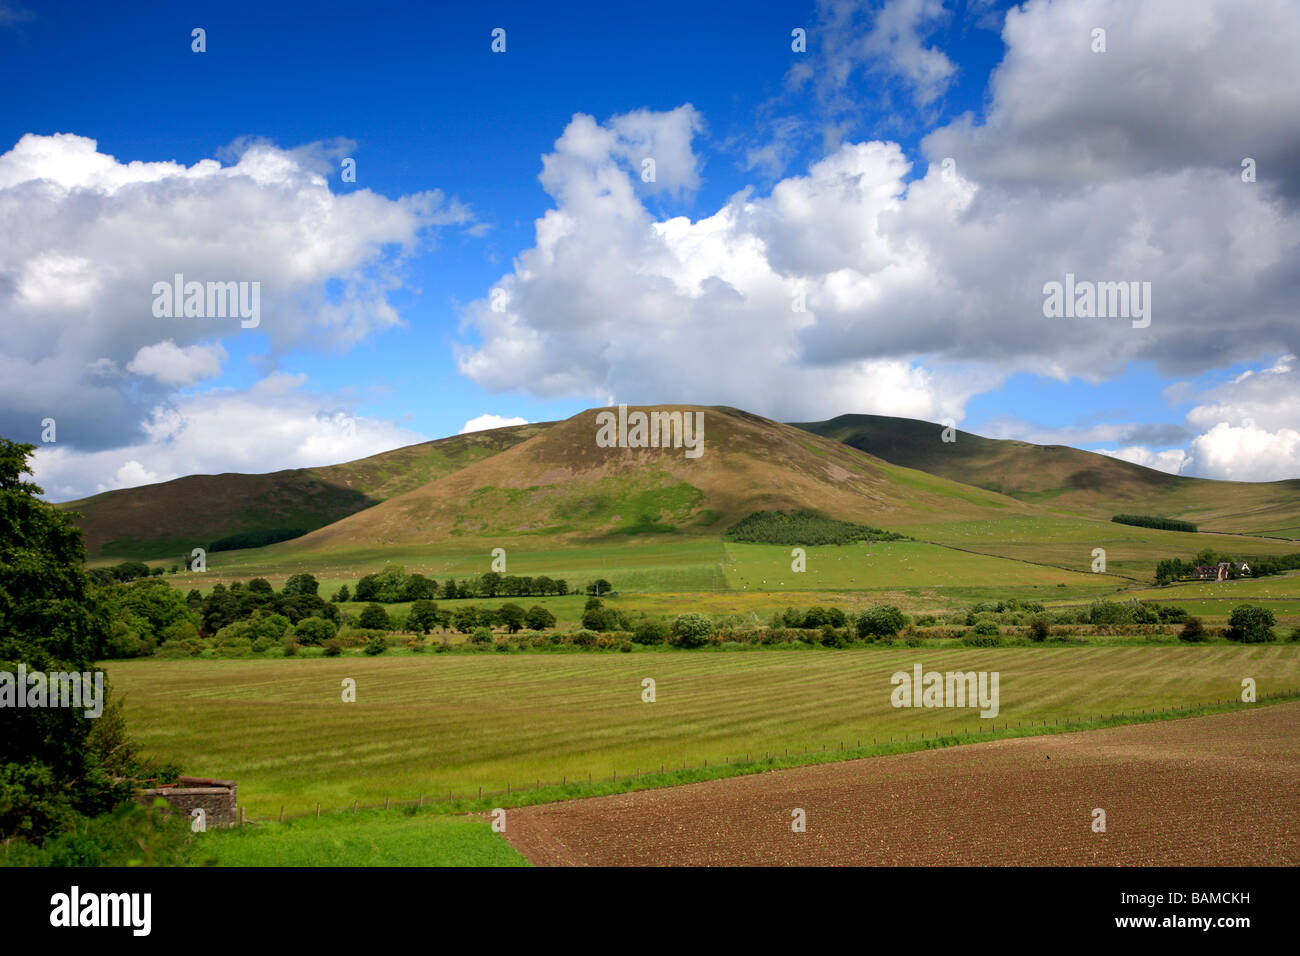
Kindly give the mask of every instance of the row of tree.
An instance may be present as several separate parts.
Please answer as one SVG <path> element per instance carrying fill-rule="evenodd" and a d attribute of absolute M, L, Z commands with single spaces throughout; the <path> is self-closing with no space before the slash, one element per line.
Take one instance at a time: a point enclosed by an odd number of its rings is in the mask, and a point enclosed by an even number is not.
<path fill-rule="evenodd" d="M 351 601 L 381 603 L 397 603 L 424 600 L 449 600 L 475 598 L 564 596 L 570 593 L 568 581 L 547 576 L 519 576 L 490 572 L 458 582 L 451 577 L 441 583 L 417 572 L 408 574 L 401 565 L 388 565 L 382 571 L 361 577 L 352 591 L 345 584 L 332 596 L 335 602 Z M 608 580 L 602 578 L 588 584 L 584 592 L 595 597 L 610 593 L 613 587 Z"/>
<path fill-rule="evenodd" d="M 1141 527 L 1182 532 L 1197 532 L 1198 528 L 1196 524 L 1176 519 L 1148 515 L 1128 514 L 1119 514 L 1112 517 L 1111 522 Z"/>

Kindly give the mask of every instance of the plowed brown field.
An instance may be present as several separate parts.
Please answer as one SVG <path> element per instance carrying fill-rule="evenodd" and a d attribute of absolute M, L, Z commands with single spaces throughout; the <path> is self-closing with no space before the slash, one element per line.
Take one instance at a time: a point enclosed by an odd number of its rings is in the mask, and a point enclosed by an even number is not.
<path fill-rule="evenodd" d="M 655 790 L 508 810 L 506 838 L 534 864 L 545 865 L 1300 865 L 1300 704 L 1288 703 L 1233 713 L 1084 732 L 1007 740 L 801 768 Z M 1094 807 L 1106 810 L 1106 832 L 1092 832 Z M 792 832 L 792 810 L 806 811 L 806 832 Z"/>

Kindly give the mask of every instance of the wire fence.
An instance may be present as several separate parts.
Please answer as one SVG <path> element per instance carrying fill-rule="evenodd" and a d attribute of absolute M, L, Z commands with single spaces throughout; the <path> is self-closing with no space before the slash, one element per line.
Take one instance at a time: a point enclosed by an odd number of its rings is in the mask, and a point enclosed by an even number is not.
<path fill-rule="evenodd" d="M 829 743 L 825 746 L 800 750 L 790 748 L 757 750 L 719 760 L 706 758 L 702 764 L 679 763 L 636 768 L 630 773 L 614 771 L 608 777 L 594 777 L 592 773 L 545 782 L 540 777 L 519 787 L 508 782 L 504 790 L 485 791 L 481 786 L 469 792 L 422 793 L 416 799 L 394 800 L 389 796 L 381 803 L 362 803 L 357 799 L 348 807 L 325 808 L 318 802 L 314 810 L 286 814 L 282 805 L 278 816 L 250 817 L 242 805 L 239 809 L 239 825 L 259 824 L 345 813 L 356 814 L 363 810 L 419 809 L 427 806 L 514 796 L 552 789 L 614 783 L 676 773 L 699 772 L 729 767 L 759 766 L 775 759 L 822 757 L 833 753 L 854 752 L 886 746 L 934 741 L 939 747 L 954 744 L 965 738 L 976 738 L 1013 729 L 1084 726 L 1118 719 L 1186 714 L 1214 707 L 1249 703 L 1233 698 L 1176 707 L 1136 709 L 1084 717 L 979 722 L 975 725 L 941 732 L 921 732 L 913 734 L 853 738 L 855 746 L 847 748 L 847 739 Z M 1258 695 L 1256 702 L 1300 698 L 1300 688 Z"/>

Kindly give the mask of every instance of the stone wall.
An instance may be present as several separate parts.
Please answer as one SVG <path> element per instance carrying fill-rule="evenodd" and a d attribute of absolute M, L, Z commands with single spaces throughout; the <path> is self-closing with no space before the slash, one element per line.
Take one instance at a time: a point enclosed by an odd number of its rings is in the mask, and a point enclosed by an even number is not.
<path fill-rule="evenodd" d="M 162 798 L 177 812 L 190 819 L 192 809 L 201 808 L 206 812 L 206 828 L 230 827 L 239 823 L 239 812 L 237 804 L 237 786 L 234 781 L 213 780 L 204 778 L 178 777 L 179 786 L 151 788 L 137 791 L 137 800 L 147 806 L 151 806 L 156 798 Z"/>

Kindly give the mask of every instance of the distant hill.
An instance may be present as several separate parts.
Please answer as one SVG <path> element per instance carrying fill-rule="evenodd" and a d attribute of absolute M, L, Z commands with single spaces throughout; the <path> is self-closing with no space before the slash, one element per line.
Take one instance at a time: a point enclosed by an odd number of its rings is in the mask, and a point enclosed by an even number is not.
<path fill-rule="evenodd" d="M 957 430 L 955 442 L 942 442 L 942 425 L 918 420 L 870 415 L 844 415 L 822 422 L 798 423 L 797 428 L 842 442 L 890 462 L 1057 510 L 1105 520 L 1120 512 L 1155 515 L 1193 522 L 1203 530 L 1300 538 L 1300 479 L 1262 483 L 1228 482 L 1172 475 L 1108 456 L 1059 445 L 1044 446 L 1013 440 L 992 439 Z"/>
<path fill-rule="evenodd" d="M 518 444 L 276 548 L 280 554 L 313 549 L 351 551 L 393 545 L 431 544 L 481 539 L 498 543 L 513 536 L 567 543 L 598 537 L 645 534 L 721 535 L 728 526 L 758 510 L 812 508 L 828 516 L 884 528 L 940 514 L 971 518 L 995 518 L 1029 508 L 1002 496 L 896 466 L 834 440 L 732 408 L 673 405 L 653 409 L 704 413 L 705 447 L 702 456 L 690 460 L 680 448 L 602 448 L 596 443 L 597 414 L 606 409 L 590 409 L 556 424 Z"/>
<path fill-rule="evenodd" d="M 77 523 L 83 529 L 90 558 L 178 559 L 195 547 L 205 547 L 215 539 L 241 534 L 291 528 L 314 530 L 501 452 L 546 430 L 551 423 L 536 423 L 470 433 L 404 447 L 343 464 L 254 475 L 235 473 L 187 476 L 166 482 L 107 492 L 57 506 L 81 513 Z"/>

